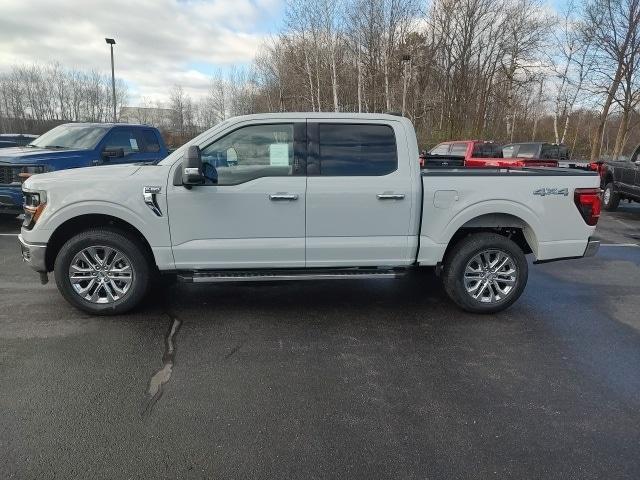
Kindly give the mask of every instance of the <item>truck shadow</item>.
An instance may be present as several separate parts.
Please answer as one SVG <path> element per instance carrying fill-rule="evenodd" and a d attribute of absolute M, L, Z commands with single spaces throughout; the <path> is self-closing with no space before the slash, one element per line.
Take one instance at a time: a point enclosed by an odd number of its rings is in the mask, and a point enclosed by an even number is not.
<path fill-rule="evenodd" d="M 355 320 L 367 322 L 375 322 L 383 319 L 413 323 L 463 321 L 476 322 L 480 319 L 505 319 L 504 315 L 481 316 L 467 313 L 458 309 L 446 295 L 440 281 L 431 270 L 413 272 L 400 279 L 279 282 L 245 282 L 222 284 L 175 284 L 171 286 L 154 288 L 135 313 L 143 313 L 155 310 L 168 300 L 174 313 L 184 321 L 201 323 L 223 318 L 247 316 L 289 321 L 312 318 L 331 323 Z"/>

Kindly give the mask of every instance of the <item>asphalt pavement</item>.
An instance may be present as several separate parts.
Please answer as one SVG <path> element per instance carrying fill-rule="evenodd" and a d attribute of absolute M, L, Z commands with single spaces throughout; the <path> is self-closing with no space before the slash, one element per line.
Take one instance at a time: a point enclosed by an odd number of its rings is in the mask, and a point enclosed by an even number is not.
<path fill-rule="evenodd" d="M 595 258 L 532 266 L 526 292 L 511 309 L 491 317 L 466 314 L 454 307 L 432 275 L 423 272 L 398 280 L 387 280 L 231 285 L 180 285 L 154 291 L 136 312 L 116 318 L 95 318 L 71 308 L 58 293 L 53 282 L 45 286 L 20 260 L 15 220 L 0 219 L 0 479 L 95 478 L 290 478 L 399 479 L 523 478 L 640 479 L 640 205 L 623 205 L 617 213 L 603 215 L 597 233 L 605 244 Z"/>

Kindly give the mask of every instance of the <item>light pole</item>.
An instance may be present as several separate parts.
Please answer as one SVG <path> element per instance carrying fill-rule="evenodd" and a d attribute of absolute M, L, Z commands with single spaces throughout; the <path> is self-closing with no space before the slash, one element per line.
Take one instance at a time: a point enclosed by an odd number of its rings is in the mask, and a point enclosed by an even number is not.
<path fill-rule="evenodd" d="M 403 65 L 403 85 L 402 108 L 402 115 L 405 116 L 406 106 L 407 83 L 408 79 L 407 70 L 409 70 L 409 74 L 410 76 L 411 64 L 411 56 L 407 54 L 402 56 L 401 62 Z"/>
<path fill-rule="evenodd" d="M 114 124 L 117 120 L 116 111 L 116 102 L 115 85 L 114 66 L 114 62 L 113 45 L 116 45 L 115 39 L 109 38 L 105 38 L 106 43 L 110 45 L 111 61 L 112 83 L 112 91 L 113 113 L 113 120 Z"/>

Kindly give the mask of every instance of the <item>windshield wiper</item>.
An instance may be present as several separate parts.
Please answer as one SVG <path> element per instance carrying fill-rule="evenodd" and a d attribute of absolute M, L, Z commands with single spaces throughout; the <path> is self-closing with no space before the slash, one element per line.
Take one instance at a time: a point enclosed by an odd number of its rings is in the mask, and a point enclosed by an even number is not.
<path fill-rule="evenodd" d="M 69 148 L 69 147 L 57 145 L 48 145 L 44 147 L 46 148 L 57 149 L 65 149 Z"/>

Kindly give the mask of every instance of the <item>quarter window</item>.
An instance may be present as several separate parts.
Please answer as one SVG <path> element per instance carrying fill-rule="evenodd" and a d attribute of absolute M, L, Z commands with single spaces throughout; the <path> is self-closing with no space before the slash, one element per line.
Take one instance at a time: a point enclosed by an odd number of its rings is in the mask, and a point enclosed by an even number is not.
<path fill-rule="evenodd" d="M 202 157 L 204 174 L 208 184 L 216 183 L 220 185 L 234 185 L 250 181 L 261 177 L 282 176 L 289 176 L 293 174 L 294 156 L 293 148 L 294 142 L 294 131 L 293 124 L 272 124 L 270 125 L 254 125 L 240 128 L 219 139 L 202 150 Z"/>
<path fill-rule="evenodd" d="M 326 176 L 379 176 L 386 175 L 396 170 L 398 165 L 395 137 L 393 129 L 387 125 L 365 124 L 319 124 L 319 148 L 320 174 Z"/>

